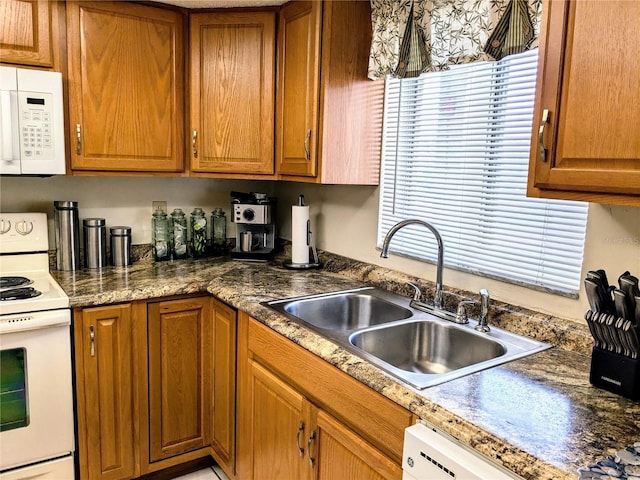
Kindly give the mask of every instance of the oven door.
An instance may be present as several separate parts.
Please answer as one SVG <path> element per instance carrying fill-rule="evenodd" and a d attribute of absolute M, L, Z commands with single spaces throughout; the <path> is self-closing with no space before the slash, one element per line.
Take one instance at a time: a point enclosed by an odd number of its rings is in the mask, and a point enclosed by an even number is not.
<path fill-rule="evenodd" d="M 0 471 L 70 454 L 74 450 L 72 385 L 71 366 L 70 313 L 67 309 L 0 316 Z"/>

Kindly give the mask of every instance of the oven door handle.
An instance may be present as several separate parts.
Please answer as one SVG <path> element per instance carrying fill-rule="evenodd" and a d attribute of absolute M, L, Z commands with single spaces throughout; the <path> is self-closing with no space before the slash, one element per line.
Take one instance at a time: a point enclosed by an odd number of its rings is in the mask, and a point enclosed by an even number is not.
<path fill-rule="evenodd" d="M 0 324 L 0 334 L 8 334 L 19 333 L 25 331 L 56 327 L 67 326 L 71 325 L 70 312 L 67 308 L 62 310 L 57 310 L 27 313 L 21 314 L 3 315 Z"/>

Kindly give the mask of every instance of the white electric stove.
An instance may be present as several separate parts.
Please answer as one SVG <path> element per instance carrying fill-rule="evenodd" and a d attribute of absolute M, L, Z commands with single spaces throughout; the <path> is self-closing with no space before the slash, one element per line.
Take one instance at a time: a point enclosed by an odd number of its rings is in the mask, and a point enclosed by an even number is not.
<path fill-rule="evenodd" d="M 74 459 L 73 405 L 71 367 L 71 318 L 68 297 L 49 272 L 47 216 L 43 213 L 0 213 L 0 409 L 2 413 L 0 424 L 0 480 L 14 480 L 28 478 L 67 480 L 74 480 Z"/>

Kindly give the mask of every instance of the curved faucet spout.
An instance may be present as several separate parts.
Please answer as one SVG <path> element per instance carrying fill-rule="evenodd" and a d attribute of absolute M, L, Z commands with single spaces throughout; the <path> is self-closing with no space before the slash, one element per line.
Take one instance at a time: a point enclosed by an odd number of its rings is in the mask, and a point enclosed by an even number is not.
<path fill-rule="evenodd" d="M 423 226 L 432 232 L 437 242 L 438 250 L 438 254 L 436 268 L 436 290 L 434 298 L 434 304 L 436 308 L 442 308 L 442 280 L 443 260 L 444 248 L 441 236 L 435 227 L 424 221 L 416 219 L 410 219 L 399 222 L 390 228 L 386 235 L 382 245 L 382 250 L 380 256 L 383 258 L 388 258 L 390 241 L 397 231 L 406 226 L 414 224 Z"/>

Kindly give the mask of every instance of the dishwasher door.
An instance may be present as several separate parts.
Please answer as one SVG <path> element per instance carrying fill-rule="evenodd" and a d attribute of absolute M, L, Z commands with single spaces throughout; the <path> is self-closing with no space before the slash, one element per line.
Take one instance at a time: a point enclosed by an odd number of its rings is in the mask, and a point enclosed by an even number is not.
<path fill-rule="evenodd" d="M 520 479 L 522 478 L 495 464 L 480 454 L 427 426 L 420 423 L 407 428 L 405 432 L 403 454 L 403 480 L 509 480 Z"/>

